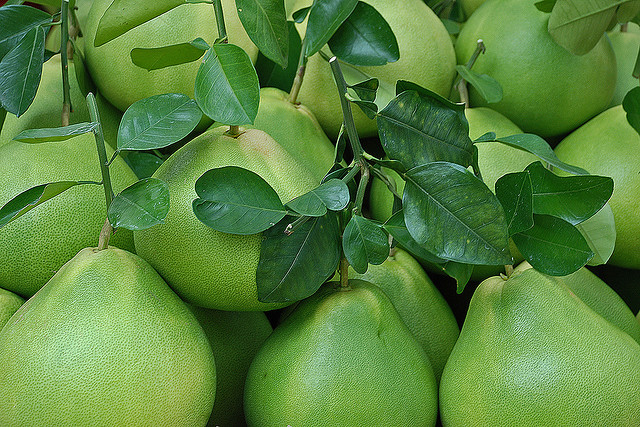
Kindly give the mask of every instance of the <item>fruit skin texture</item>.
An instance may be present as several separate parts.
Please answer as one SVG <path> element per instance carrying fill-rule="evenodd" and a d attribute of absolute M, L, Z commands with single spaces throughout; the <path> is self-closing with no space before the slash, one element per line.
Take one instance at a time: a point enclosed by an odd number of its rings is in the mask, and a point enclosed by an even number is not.
<path fill-rule="evenodd" d="M 85 38 L 85 53 L 87 66 L 98 88 L 109 101 L 123 112 L 135 101 L 154 95 L 166 93 L 183 93 L 193 98 L 195 77 L 201 61 L 193 62 L 151 71 L 138 67 L 131 62 L 130 51 L 135 48 L 154 48 L 189 42 L 201 36 L 211 46 L 217 37 L 216 22 L 214 11 L 210 4 L 189 4 L 181 5 L 137 27 L 99 47 L 94 46 L 95 36 L 99 21 L 113 0 L 95 0 L 90 10 L 84 30 Z M 240 46 L 255 60 L 257 53 L 257 49 L 250 40 L 239 22 L 234 2 L 229 0 L 225 0 L 222 5 L 225 12 L 225 20 L 229 41 Z"/>
<path fill-rule="evenodd" d="M 24 299 L 14 293 L 4 289 L 0 289 L 0 331 L 3 327 L 19 307 L 24 303 Z"/>
<path fill-rule="evenodd" d="M 399 47 L 400 57 L 398 61 L 381 66 L 355 67 L 360 71 L 368 75 L 379 79 L 381 85 L 390 88 L 389 101 L 394 95 L 396 80 L 408 80 L 431 90 L 445 97 L 448 97 L 455 74 L 455 53 L 448 33 L 439 18 L 420 0 L 405 0 L 401 2 L 393 2 L 386 0 L 371 0 L 366 2 L 375 8 L 387 21 L 395 34 Z M 330 138 L 336 140 L 343 118 L 338 92 L 329 64 L 316 53 L 309 59 L 298 99 L 312 111 Z M 378 135 L 375 121 L 367 118 L 359 108 L 354 106 L 353 114 L 360 137 L 368 137 Z M 294 10 L 311 5 L 311 1 L 303 0 L 297 2 Z M 355 81 L 348 81 L 348 83 L 356 83 L 366 79 L 361 76 Z"/>
<path fill-rule="evenodd" d="M 466 17 L 469 18 L 476 9 L 483 4 L 486 0 L 461 0 L 461 5 L 463 10 Z"/>
<path fill-rule="evenodd" d="M 506 280 L 494 276 L 481 283 L 474 293 L 460 336 L 444 369 L 440 389 L 440 414 L 444 426 L 493 426 L 498 425 L 541 426 L 546 425 L 581 426 L 587 425 L 620 426 L 639 425 L 640 418 L 640 345 L 628 335 L 589 308 L 566 287 L 534 270 L 529 269 Z"/>
<path fill-rule="evenodd" d="M 0 332 L 0 362 L 3 368 L 0 372 L 0 426 L 25 425 L 52 426 L 71 425 L 139 426 L 158 425 L 185 426 L 205 425 L 212 409 L 215 393 L 215 366 L 210 346 L 202 329 L 186 306 L 146 262 L 134 254 L 111 247 L 102 251 L 91 248 L 84 248 L 72 259 L 32 298 L 23 305 Z"/>
<path fill-rule="evenodd" d="M 258 302 L 255 275 L 259 259 L 261 234 L 242 236 L 218 232 L 202 224 L 195 216 L 192 209 L 192 201 L 197 197 L 194 186 L 198 178 L 209 169 L 226 166 L 236 166 L 248 169 L 258 174 L 274 188 L 284 203 L 316 187 L 319 183 L 269 135 L 256 129 L 246 129 L 244 133 L 235 139 L 224 134 L 228 127 L 221 126 L 211 129 L 188 143 L 167 159 L 153 175 L 168 184 L 171 197 L 171 206 L 164 223 L 146 230 L 134 232 L 136 251 L 156 269 L 182 299 L 194 305 L 215 309 L 239 311 L 262 311 L 282 307 L 283 304 Z"/>
<path fill-rule="evenodd" d="M 450 353 L 459 335 L 459 328 L 454 315 L 444 298 L 424 271 L 419 263 L 404 250 L 396 248 L 394 253 L 380 265 L 369 265 L 367 272 L 358 275 L 351 267 L 349 273 L 350 278 L 365 280 L 381 288 L 390 299 L 404 322 L 421 345 L 428 356 L 436 378 L 438 382 Z"/>
<path fill-rule="evenodd" d="M 613 98 L 609 106 L 615 106 L 621 104 L 627 92 L 633 88 L 639 86 L 639 80 L 631 75 L 635 65 L 635 60 L 640 49 L 640 33 L 628 31 L 626 32 L 614 31 L 609 33 L 609 38 L 616 56 L 617 68 L 617 78 L 615 90 Z M 629 22 L 629 26 L 635 26 L 637 32 L 637 25 Z"/>
<path fill-rule="evenodd" d="M 244 384 L 249 367 L 253 358 L 261 346 L 273 330 L 269 321 L 263 312 L 231 312 L 201 308 L 189 305 L 189 307 L 202 327 L 211 345 L 215 361 L 217 379 L 216 394 L 214 406 L 207 425 L 212 427 L 219 426 L 238 426 L 245 425 L 243 407 Z"/>
<path fill-rule="evenodd" d="M 612 177 L 614 181 L 614 192 L 609 202 L 613 211 L 616 229 L 615 249 L 608 263 L 627 268 L 640 269 L 640 219 L 637 208 L 640 197 L 640 136 L 628 123 L 622 105 L 609 109 L 594 118 L 566 137 L 554 150 L 557 156 L 563 161 L 583 168 L 592 174 Z"/>
<path fill-rule="evenodd" d="M 341 289 L 335 281 L 325 285 L 315 294 L 302 302 L 274 331 L 257 354 L 250 367 L 245 388 L 245 412 L 249 426 L 351 426 L 390 425 L 434 426 L 437 413 L 437 390 L 434 376 L 427 356 L 400 318 L 388 297 L 379 288 L 364 281 L 350 280 L 350 289 Z"/>
<path fill-rule="evenodd" d="M 478 39 L 483 39 L 487 52 L 479 56 L 473 68 L 478 73 L 491 75 L 503 86 L 503 100 L 490 106 L 505 115 L 525 131 L 547 137 L 555 136 L 571 131 L 606 108 L 612 98 L 616 82 L 615 54 L 605 35 L 590 52 L 581 56 L 573 55 L 554 42 L 547 29 L 549 15 L 538 10 L 533 1 L 513 0 L 489 0 L 469 18 L 460 33 L 455 44 L 458 64 L 466 64 L 476 48 Z M 470 87 L 470 101 L 472 106 L 488 106 L 475 89 Z"/>
<path fill-rule="evenodd" d="M 34 208 L 0 230 L 0 286 L 26 298 L 30 297 L 48 281 L 58 269 L 82 248 L 97 244 L 100 231 L 106 218 L 106 207 L 103 187 L 96 185 L 82 185 L 74 187 Z M 32 187 L 52 182 L 70 180 L 90 180 L 98 182 L 102 181 L 95 141 L 92 134 L 86 134 L 61 142 L 47 142 L 36 144 L 29 144 L 13 141 L 0 145 L 0 207 L 18 194 Z M 113 188 L 116 194 L 138 179 L 122 159 L 116 158 L 110 169 Z M 133 251 L 133 234 L 128 230 L 122 229 L 117 231 L 110 241 L 114 246 Z M 109 158 L 113 152 L 107 147 Z"/>

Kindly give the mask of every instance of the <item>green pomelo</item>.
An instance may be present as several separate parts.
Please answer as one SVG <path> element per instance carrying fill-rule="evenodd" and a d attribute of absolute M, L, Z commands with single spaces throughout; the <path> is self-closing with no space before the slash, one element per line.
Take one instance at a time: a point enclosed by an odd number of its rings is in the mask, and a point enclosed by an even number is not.
<path fill-rule="evenodd" d="M 381 288 L 390 299 L 401 318 L 419 342 L 429 358 L 437 381 L 439 382 L 442 371 L 459 334 L 459 327 L 451 309 L 441 294 L 416 260 L 406 252 L 400 249 L 395 249 L 395 253 L 390 256 L 380 265 L 369 265 L 367 272 L 363 274 L 358 274 L 350 267 L 349 277 L 367 281 Z"/>
<path fill-rule="evenodd" d="M 225 135 L 226 127 L 222 126 L 211 129 L 188 143 L 167 159 L 153 175 L 168 184 L 171 197 L 171 207 L 163 224 L 134 234 L 137 253 L 149 262 L 184 300 L 195 305 L 215 309 L 238 311 L 262 311 L 282 307 L 284 304 L 262 303 L 258 301 L 255 275 L 259 259 L 261 234 L 244 236 L 221 233 L 202 224 L 195 216 L 192 209 L 192 201 L 197 197 L 194 186 L 197 179 L 209 169 L 226 166 L 236 166 L 251 170 L 261 176 L 276 190 L 282 201 L 286 202 L 316 187 L 318 183 L 310 173 L 292 157 L 272 138 L 261 130 L 248 129 L 236 138 Z"/>
<path fill-rule="evenodd" d="M 85 37 L 85 54 L 88 67 L 97 87 L 108 100 L 121 111 L 125 111 L 134 102 L 154 95 L 166 93 L 182 93 L 193 97 L 195 79 L 201 60 L 152 71 L 148 71 L 133 64 L 130 55 L 131 50 L 135 48 L 155 48 L 182 43 L 188 43 L 199 37 L 211 45 L 218 36 L 214 8 L 209 4 L 187 4 L 181 5 L 135 28 L 99 47 L 93 46 L 99 21 L 113 0 L 95 0 L 90 10 L 84 31 Z M 254 61 L 257 55 L 257 50 L 242 27 L 233 1 L 225 0 L 223 4 L 227 32 L 230 42 L 241 46 Z"/>
<path fill-rule="evenodd" d="M 437 414 L 437 391 L 435 378 L 427 356 L 398 314 L 392 303 L 380 288 L 361 280 L 349 280 L 350 288 L 340 288 L 334 281 L 324 286 L 314 295 L 300 303 L 296 308 L 274 331 L 261 348 L 251 364 L 245 386 L 245 412 L 249 426 L 401 426 L 434 426 Z"/>
<path fill-rule="evenodd" d="M 74 187 L 34 208 L 22 216 L 0 229 L 0 287 L 10 290 L 26 298 L 30 297 L 48 281 L 58 269 L 84 247 L 97 244 L 99 235 L 106 218 L 105 194 L 102 186 L 89 184 Z M 34 186 L 61 181 L 102 181 L 94 134 L 84 134 L 62 142 L 49 142 L 30 144 L 13 141 L 0 145 L 0 207 L 4 205 L 19 194 Z M 112 184 L 116 194 L 138 179 L 122 159 L 116 158 L 110 168 Z M 133 251 L 133 237 L 130 231 L 123 229 L 117 231 L 111 241 L 114 246 Z M 109 157 L 113 152 L 107 147 Z"/>
<path fill-rule="evenodd" d="M 465 17 L 468 19 L 478 7 L 482 5 L 486 0 L 461 0 L 460 3 L 464 12 Z"/>
<path fill-rule="evenodd" d="M 640 200 L 640 136 L 628 123 L 622 105 L 609 109 L 594 118 L 566 137 L 555 149 L 556 155 L 565 162 L 585 169 L 592 174 L 612 177 L 614 181 L 614 192 L 609 202 L 613 211 L 616 229 L 616 239 L 614 252 L 609 261 L 610 264 L 628 268 L 640 269 L 640 217 L 638 213 L 638 200 Z"/>
<path fill-rule="evenodd" d="M 574 55 L 555 43 L 548 31 L 549 14 L 539 11 L 532 0 L 489 0 L 471 16 L 458 35 L 456 49 L 458 63 L 467 64 L 477 46 L 477 39 L 483 39 L 487 52 L 479 56 L 472 70 L 482 74 L 487 74 L 496 79 L 503 87 L 503 100 L 490 107 L 505 115 L 526 132 L 538 134 L 544 137 L 556 136 L 569 132 L 605 109 L 611 101 L 616 83 L 616 68 L 615 55 L 605 35 L 589 53 L 580 56 Z M 470 88 L 471 106 L 487 106 L 486 102 L 475 89 Z"/>
<path fill-rule="evenodd" d="M 188 426 L 205 425 L 213 407 L 216 381 L 215 363 L 207 337 L 189 309 L 146 262 L 134 254 L 114 248 L 99 251 L 94 248 L 85 248 L 69 261 L 40 291 L 20 308 L 0 332 L 0 401 L 0 426 L 81 426 L 90 425 L 113 426 L 148 426 L 155 425 Z"/>
<path fill-rule="evenodd" d="M 617 70 L 617 79 L 613 98 L 609 106 L 613 106 L 620 105 L 628 91 L 639 86 L 639 79 L 632 76 L 637 56 L 640 49 L 640 32 L 618 32 L 609 32 L 609 38 L 616 56 Z"/>
<path fill-rule="evenodd" d="M 3 327 L 11 317 L 25 301 L 24 299 L 14 293 L 4 289 L 0 289 L 0 331 Z"/>
<path fill-rule="evenodd" d="M 628 426 L 640 424 L 640 346 L 634 339 L 591 309 L 560 282 L 529 269 L 506 280 L 500 277 L 489 278 L 480 284 L 473 295 L 461 333 L 443 372 L 440 389 L 440 407 L 443 426 L 488 426 L 507 425 L 530 426 L 582 426 L 589 425 Z"/>

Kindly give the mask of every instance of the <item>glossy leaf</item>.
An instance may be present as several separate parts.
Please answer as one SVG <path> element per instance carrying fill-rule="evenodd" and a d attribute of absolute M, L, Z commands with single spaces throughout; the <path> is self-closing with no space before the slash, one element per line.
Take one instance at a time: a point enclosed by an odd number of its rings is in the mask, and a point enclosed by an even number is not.
<path fill-rule="evenodd" d="M 614 218 L 612 210 L 608 203 L 600 211 L 590 218 L 576 226 L 584 238 L 594 254 L 593 258 L 589 260 L 588 265 L 596 265 L 605 264 L 609 259 L 613 253 L 615 245 L 616 233 Z"/>
<path fill-rule="evenodd" d="M 133 28 L 146 22 L 184 3 L 184 0 L 162 0 L 131 2 L 127 0 L 113 0 L 101 18 L 97 28 L 94 42 L 94 46 L 100 46 L 112 40 Z"/>
<path fill-rule="evenodd" d="M 131 50 L 130 55 L 132 62 L 136 65 L 149 71 L 196 61 L 205 54 L 209 47 L 203 39 L 199 38 L 194 41 L 155 48 L 135 48 Z"/>
<path fill-rule="evenodd" d="M 509 230 L 509 235 L 524 231 L 530 228 L 534 225 L 533 218 L 533 192 L 530 174 L 527 170 L 522 172 L 506 174 L 499 178 L 495 185 L 495 192 L 497 197 L 504 208 Z"/>
<path fill-rule="evenodd" d="M 257 115 L 260 96 L 259 91 L 259 82 L 256 72 L 248 55 L 242 48 L 232 44 L 214 44 L 206 54 L 197 74 L 195 84 L 195 97 L 196 101 L 204 113 L 213 120 L 228 125 L 242 125 L 252 123 Z"/>
<path fill-rule="evenodd" d="M 555 4 L 556 0 L 540 0 L 535 3 L 536 8 L 541 11 L 547 13 L 551 13 Z"/>
<path fill-rule="evenodd" d="M 14 48 L 5 55 L 0 62 L 0 102 L 7 111 L 19 117 L 28 109 L 34 98 L 40 81 L 44 59 L 45 43 L 45 33 L 43 27 L 32 27 Z"/>
<path fill-rule="evenodd" d="M 288 50 L 288 61 L 284 68 L 272 61 L 259 51 L 256 63 L 256 69 L 261 87 L 276 87 L 288 93 L 291 89 L 298 67 L 298 59 L 301 49 L 301 39 L 293 21 L 287 21 L 288 41 L 289 41 Z"/>
<path fill-rule="evenodd" d="M 288 62 L 288 46 L 289 48 L 286 14 L 283 0 L 236 0 L 236 6 L 239 17 L 245 30 L 250 38 L 263 54 L 270 59 L 284 68 Z"/>
<path fill-rule="evenodd" d="M 168 185 L 162 180 L 155 178 L 145 178 L 128 187 L 115 197 L 109 207 L 107 215 L 110 223 L 115 228 L 123 228 L 131 230 L 143 230 L 164 222 L 169 210 L 170 200 Z"/>
<path fill-rule="evenodd" d="M 306 34 L 307 41 L 306 56 L 308 57 L 319 51 L 329 40 L 344 21 L 346 20 L 356 7 L 358 0 L 325 0 L 323 1 L 314 1 L 308 15 Z"/>
<path fill-rule="evenodd" d="M 402 162 L 408 169 L 431 162 L 444 161 L 460 164 L 465 167 L 470 165 L 472 158 L 472 142 L 468 136 L 469 130 L 467 121 L 464 115 L 464 106 L 460 104 L 454 104 L 433 93 L 428 96 L 421 94 L 413 90 L 407 90 L 395 97 L 377 116 L 378 131 L 382 145 L 389 158 Z"/>
<path fill-rule="evenodd" d="M 13 140 L 28 143 L 56 142 L 68 140 L 69 139 L 82 134 L 94 132 L 98 125 L 96 122 L 85 122 L 61 127 L 52 128 L 32 129 L 24 130 L 14 137 Z"/>
<path fill-rule="evenodd" d="M 630 21 L 640 13 L 640 0 L 629 0 L 619 6 L 616 12 L 616 18 L 619 23 L 625 23 Z"/>
<path fill-rule="evenodd" d="M 352 89 L 361 100 L 365 101 L 374 102 L 376 97 L 377 91 L 379 87 L 379 80 L 376 78 L 370 78 L 352 85 L 347 86 Z"/>
<path fill-rule="evenodd" d="M 406 167 L 400 162 L 396 160 L 391 160 L 381 159 L 383 160 L 375 159 L 370 159 L 373 164 L 379 165 L 383 167 L 391 169 L 400 174 L 402 174 L 406 172 Z"/>
<path fill-rule="evenodd" d="M 486 133 L 477 138 L 472 142 L 477 143 L 496 141 L 496 136 L 495 132 L 486 132 Z"/>
<path fill-rule="evenodd" d="M 503 208 L 496 197 L 483 182 L 462 166 L 445 162 L 434 162 L 410 169 L 405 175 L 406 182 L 403 197 L 404 218 L 408 229 L 413 238 L 430 252 L 443 259 L 466 263 L 494 265 L 506 264 L 511 262 L 508 246 L 508 228 Z"/>
<path fill-rule="evenodd" d="M 623 109 L 625 110 L 628 123 L 640 134 L 640 87 L 633 87 L 625 96 L 622 103 Z"/>
<path fill-rule="evenodd" d="M 306 18 L 311 7 L 305 7 L 293 12 L 292 17 L 294 22 L 297 23 L 302 23 Z"/>
<path fill-rule="evenodd" d="M 172 93 L 156 95 L 137 101 L 126 110 L 122 117 L 118 131 L 117 140 L 117 146 L 119 150 L 147 150 L 163 148 L 184 138 L 192 132 L 198 124 L 202 116 L 202 113 L 195 101 L 183 94 Z"/>
<path fill-rule="evenodd" d="M 534 162 L 525 169 L 530 173 L 533 195 L 533 213 L 555 216 L 575 225 L 591 217 L 602 208 L 612 195 L 614 182 L 610 177 L 587 175 L 560 177 L 547 169 L 539 162 Z"/>
<path fill-rule="evenodd" d="M 470 279 L 473 272 L 473 265 L 449 261 L 444 264 L 441 267 L 447 275 L 455 280 L 457 288 L 456 291 L 459 295 L 463 292 Z"/>
<path fill-rule="evenodd" d="M 346 258 L 355 271 L 362 274 L 366 272 L 368 268 L 368 264 L 379 265 L 388 257 L 390 248 L 388 238 L 386 234 L 380 226 L 369 220 L 359 215 L 353 215 L 347 224 L 343 233 L 342 246 Z"/>
<path fill-rule="evenodd" d="M 60 8 L 60 1 L 58 0 L 30 0 L 29 3 L 33 3 L 42 5 L 47 6 L 53 8 Z"/>
<path fill-rule="evenodd" d="M 537 270 L 545 274 L 556 276 L 563 276 L 573 273 L 586 264 L 594 255 L 581 233 L 572 225 L 562 219 L 547 215 L 534 215 L 534 226 L 530 229 L 511 236 L 518 249 L 528 262 Z"/>
<path fill-rule="evenodd" d="M 314 189 L 288 202 L 287 207 L 296 212 L 302 215 L 309 216 L 323 216 L 328 210 L 339 211 L 345 208 L 350 200 L 349 188 L 346 183 L 339 179 L 330 179 Z"/>
<path fill-rule="evenodd" d="M 52 16 L 47 13 L 32 6 L 16 5 L 6 5 L 0 8 L 0 21 L 3 25 L 0 25 L 0 59 L 2 58 L 18 44 L 28 32 L 34 28 L 52 21 Z"/>
<path fill-rule="evenodd" d="M 373 120 L 377 117 L 378 107 L 376 103 L 369 101 L 365 101 L 346 98 L 350 100 L 350 101 L 357 105 L 368 118 Z"/>
<path fill-rule="evenodd" d="M 383 224 L 383 228 L 389 233 L 400 246 L 415 256 L 426 261 L 437 264 L 446 263 L 446 260 L 437 257 L 415 241 L 407 229 L 404 218 L 404 211 L 401 209 L 395 213 Z"/>
<path fill-rule="evenodd" d="M 163 162 L 161 158 L 153 154 L 139 151 L 128 151 L 121 154 L 125 161 L 134 172 L 136 176 L 140 179 L 151 177 L 153 174 Z"/>
<path fill-rule="evenodd" d="M 78 48 L 74 41 L 73 46 L 74 46 L 73 55 L 73 65 L 77 82 L 81 92 L 85 98 L 89 92 L 96 93 L 95 85 L 85 65 L 85 59 L 81 49 Z"/>
<path fill-rule="evenodd" d="M 338 266 L 341 252 L 340 241 L 340 233 L 336 214 L 331 212 L 324 216 L 312 218 L 297 229 L 290 235 L 286 235 L 283 231 L 294 218 L 286 217 L 275 226 L 265 231 L 261 245 L 260 259 L 256 274 L 257 289 L 258 299 L 263 302 L 291 302 L 303 299 L 311 295 L 327 280 L 334 274 Z"/>
<path fill-rule="evenodd" d="M 344 61 L 353 65 L 364 66 L 378 66 L 397 61 L 400 55 L 396 38 L 392 30 L 386 21 L 375 8 L 359 0 L 353 11 L 348 17 L 338 28 L 328 42 L 329 47 L 334 55 Z"/>
<path fill-rule="evenodd" d="M 502 87 L 498 81 L 486 74 L 480 74 L 470 69 L 463 65 L 457 65 L 456 68 L 461 77 L 474 87 L 483 98 L 489 103 L 496 103 L 502 100 L 503 94 Z"/>
<path fill-rule="evenodd" d="M 4 124 L 4 123 L 6 116 L 6 110 L 5 110 L 2 108 L 0 108 L 0 131 L 1 131 Z"/>
<path fill-rule="evenodd" d="M 78 181 L 61 181 L 35 186 L 17 195 L 4 205 L 0 210 L 0 228 L 23 215 L 35 207 L 60 194 L 70 188 L 80 184 Z"/>
<path fill-rule="evenodd" d="M 259 233 L 273 226 L 285 216 L 286 212 L 275 190 L 262 178 L 254 172 L 236 166 L 229 166 L 208 170 L 196 181 L 195 190 L 198 196 L 193 202 L 193 209 L 196 216 L 201 222 L 217 231 L 234 234 L 247 235 Z"/>

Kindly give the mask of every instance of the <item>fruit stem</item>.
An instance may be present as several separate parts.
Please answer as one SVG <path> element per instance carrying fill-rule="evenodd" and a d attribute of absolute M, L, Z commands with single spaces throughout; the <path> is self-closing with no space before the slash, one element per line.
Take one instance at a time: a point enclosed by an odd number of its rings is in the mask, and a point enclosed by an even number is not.
<path fill-rule="evenodd" d="M 226 134 L 232 137 L 236 137 L 240 135 L 241 134 L 240 129 L 241 128 L 237 125 L 230 125 L 228 131 L 227 130 Z"/>
<path fill-rule="evenodd" d="M 297 104 L 297 99 L 304 77 L 306 69 L 307 58 L 306 54 L 307 40 L 306 36 L 303 40 L 296 74 L 289 94 L 289 102 L 293 104 Z"/>
<path fill-rule="evenodd" d="M 98 110 L 95 97 L 91 91 L 87 96 L 87 104 L 91 119 L 93 122 L 98 123 L 94 131 L 94 136 L 96 143 L 100 165 L 105 195 L 107 211 L 113 199 L 113 192 L 111 183 L 104 138 Z"/>
<path fill-rule="evenodd" d="M 99 240 L 97 248 L 98 251 L 105 250 L 108 246 L 110 238 L 113 233 L 113 229 L 107 217 L 99 235 Z"/>
<path fill-rule="evenodd" d="M 509 277 L 513 274 L 514 270 L 514 269 L 513 265 L 505 265 L 505 272 L 507 277 Z"/>
<path fill-rule="evenodd" d="M 628 30 L 628 22 L 624 22 L 626 23 L 622 23 L 620 27 L 620 32 L 627 32 Z"/>
<path fill-rule="evenodd" d="M 224 18 L 221 0 L 214 0 L 213 3 L 216 20 L 218 32 L 218 39 L 222 39 L 222 43 L 228 43 L 226 28 Z"/>
<path fill-rule="evenodd" d="M 63 93 L 63 104 L 61 118 L 62 126 L 68 126 L 70 121 L 70 114 L 72 110 L 70 95 L 70 88 L 68 71 L 69 47 L 69 0 L 63 0 L 61 6 L 61 20 L 62 24 L 61 33 L 61 57 L 62 71 Z"/>
<path fill-rule="evenodd" d="M 346 258 L 347 257 L 342 256 L 340 260 L 339 268 L 340 282 L 340 286 L 344 289 L 349 288 L 348 277 L 348 270 L 349 264 Z"/>
<path fill-rule="evenodd" d="M 465 81 L 459 73 L 453 87 L 457 88 L 458 92 L 459 92 L 461 101 L 465 104 L 466 107 L 469 107 L 469 99 L 467 86 Z M 485 53 L 486 49 L 482 39 L 478 39 L 476 49 L 467 63 L 465 68 L 471 69 L 475 63 L 480 54 Z"/>

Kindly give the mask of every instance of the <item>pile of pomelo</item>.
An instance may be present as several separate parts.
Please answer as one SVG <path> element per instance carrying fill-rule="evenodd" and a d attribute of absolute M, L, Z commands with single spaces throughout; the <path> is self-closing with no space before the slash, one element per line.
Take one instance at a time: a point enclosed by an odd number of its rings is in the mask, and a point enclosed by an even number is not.
<path fill-rule="evenodd" d="M 343 252 L 323 285 L 306 298 L 270 300 L 259 290 L 266 232 L 236 234 L 216 230 L 194 215 L 200 177 L 211 169 L 242 168 L 254 172 L 271 186 L 283 204 L 316 190 L 328 173 L 359 159 L 349 149 L 335 161 L 345 141 L 340 95 L 324 50 L 309 57 L 302 82 L 292 97 L 282 76 L 265 80 L 265 58 L 243 27 L 243 8 L 268 9 L 283 1 L 213 1 L 224 9 L 227 39 L 244 50 L 262 77 L 259 108 L 253 122 L 238 128 L 203 117 L 178 144 L 145 151 L 122 151 L 117 143 L 122 113 L 140 100 L 169 92 L 195 97 L 194 86 L 203 59 L 148 71 L 132 63 L 130 52 L 199 40 L 213 47 L 219 34 L 211 3 L 167 2 L 169 10 L 103 44 L 97 41 L 101 19 L 109 7 L 134 8 L 131 0 L 76 0 L 74 50 L 68 69 L 72 124 L 96 121 L 85 100 L 87 75 L 92 79 L 108 158 L 111 184 L 115 195 L 140 179 L 155 178 L 165 183 L 170 197 L 166 215 L 154 227 L 136 230 L 108 227 L 104 185 L 94 133 L 27 143 L 13 139 L 28 129 L 59 127 L 64 94 L 59 26 L 46 26 L 46 60 L 35 99 L 23 115 L 5 114 L 0 138 L 0 426 L 434 426 L 640 426 L 640 142 L 640 136 L 622 105 L 626 95 L 640 84 L 632 75 L 640 46 L 640 28 L 633 22 L 610 26 L 587 52 L 577 56 L 558 44 L 548 30 L 549 15 L 529 0 L 386 1 L 366 0 L 387 22 L 395 35 L 400 58 L 379 66 L 342 64 L 347 81 L 378 79 L 376 104 L 392 100 L 397 81 L 408 81 L 454 102 L 466 102 L 464 113 L 471 141 L 493 132 L 494 139 L 524 133 L 541 136 L 561 161 L 614 181 L 613 194 L 598 214 L 616 221 L 609 254 L 569 275 L 552 276 L 536 270 L 539 260 L 510 241 L 511 265 L 473 265 L 463 291 L 458 276 L 403 241 L 374 242 L 380 236 L 369 229 L 359 230 L 365 249 L 391 248 L 380 257 L 367 251 L 363 268 Z M 384 225 L 396 214 L 398 201 L 388 187 L 403 195 L 404 172 L 385 158 L 379 123 L 369 117 L 363 100 L 352 103 L 353 122 L 364 148 L 382 166 L 362 191 L 351 188 L 351 204 L 336 215 L 341 236 L 352 213 Z M 511 145 L 478 141 L 475 145 L 482 180 L 494 194 L 503 175 L 521 172 L 541 158 Z M 0 10 L 0 88 L 5 91 L 6 57 L 26 31 L 2 9 L 24 6 L 4 5 Z M 481 87 L 462 83 L 456 65 L 469 65 L 480 39 L 485 49 L 468 68 L 499 83 L 501 98 L 488 103 Z M 80 181 L 94 184 L 74 185 L 47 201 L 47 190 L 32 205 L 10 210 L 24 192 L 42 184 Z M 299 34 L 305 35 L 304 8 L 336 7 L 340 0 L 287 0 L 284 5 Z M 56 1 L 37 1 L 35 7 L 57 14 Z M 568 174 L 545 163 L 559 178 Z M 584 231 L 594 240 L 608 238 Z M 319 251 L 317 270 L 325 263 Z"/>

